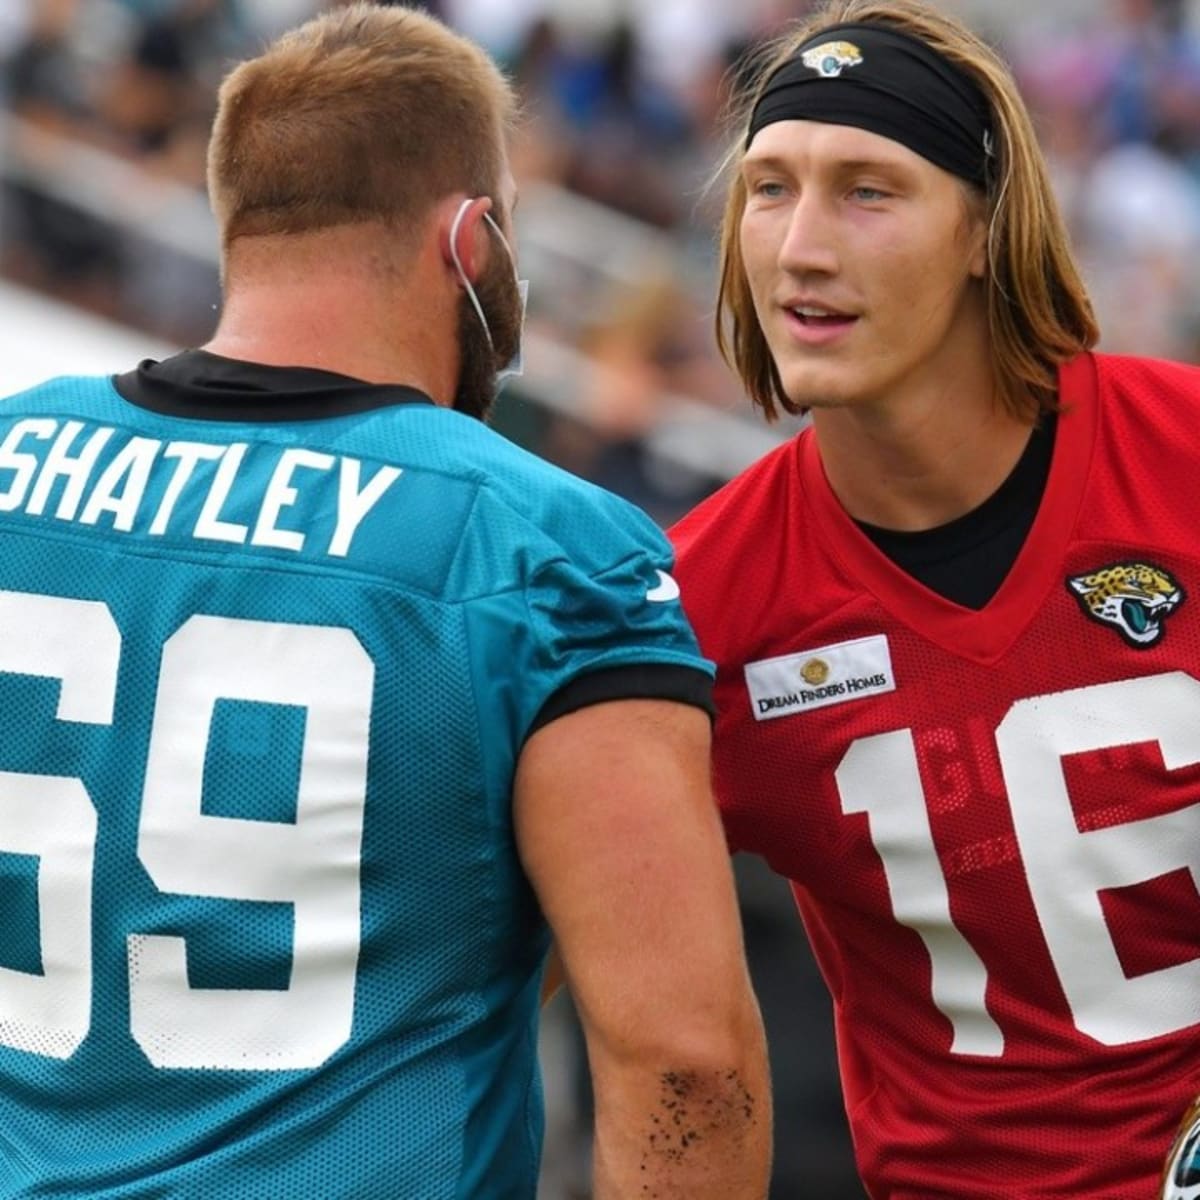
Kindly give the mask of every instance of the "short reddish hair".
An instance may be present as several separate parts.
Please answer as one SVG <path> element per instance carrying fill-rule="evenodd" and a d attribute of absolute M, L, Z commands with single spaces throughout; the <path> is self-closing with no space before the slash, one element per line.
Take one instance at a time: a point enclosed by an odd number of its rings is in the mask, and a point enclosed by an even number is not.
<path fill-rule="evenodd" d="M 222 83 L 208 154 L 208 188 L 224 248 L 242 236 L 301 233 L 339 225 L 376 221 L 415 226 L 440 198 L 457 190 L 498 200 L 506 131 L 516 116 L 514 94 L 510 84 L 483 49 L 426 14 L 410 9 L 359 3 L 329 11 L 279 38 L 260 55 L 237 66 Z"/>

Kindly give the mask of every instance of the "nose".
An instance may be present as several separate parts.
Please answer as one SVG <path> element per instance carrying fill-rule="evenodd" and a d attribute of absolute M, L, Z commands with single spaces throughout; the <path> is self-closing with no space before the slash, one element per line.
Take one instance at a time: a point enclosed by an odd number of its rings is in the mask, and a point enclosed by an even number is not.
<path fill-rule="evenodd" d="M 839 259 L 835 215 L 827 198 L 814 188 L 805 188 L 797 193 L 779 253 L 779 265 L 782 270 L 795 275 L 813 274 L 830 275 L 837 273 Z"/>

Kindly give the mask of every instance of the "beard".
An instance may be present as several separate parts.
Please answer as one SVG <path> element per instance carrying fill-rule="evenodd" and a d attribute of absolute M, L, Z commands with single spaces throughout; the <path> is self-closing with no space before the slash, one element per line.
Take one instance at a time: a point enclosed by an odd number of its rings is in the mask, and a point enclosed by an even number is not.
<path fill-rule="evenodd" d="M 452 406 L 456 411 L 486 421 L 494 404 L 497 392 L 497 372 L 510 361 L 517 351 L 521 339 L 522 305 L 511 263 L 505 255 L 494 254 L 475 285 L 476 294 L 491 331 L 491 344 L 475 309 L 465 291 L 461 298 L 458 326 L 460 353 L 460 374 Z"/>

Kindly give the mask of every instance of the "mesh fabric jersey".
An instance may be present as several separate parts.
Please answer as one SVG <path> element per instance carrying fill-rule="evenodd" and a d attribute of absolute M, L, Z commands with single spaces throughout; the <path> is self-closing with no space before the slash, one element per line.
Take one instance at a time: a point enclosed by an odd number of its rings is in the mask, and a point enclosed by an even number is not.
<path fill-rule="evenodd" d="M 1123 1200 L 1154 1195 L 1172 1135 L 1200 1080 L 1200 562 L 1195 432 L 1200 416 L 1200 370 L 1167 364 L 1086 354 L 1062 369 L 1057 436 L 1046 487 L 1034 524 L 999 590 L 977 611 L 925 589 L 878 550 L 842 509 L 825 478 L 811 431 L 803 433 L 703 504 L 674 530 L 684 600 L 704 650 L 717 661 L 716 784 L 731 845 L 761 855 L 788 880 L 832 996 L 846 1106 L 860 1170 L 872 1200 L 1060 1199 Z M 768 1029 L 780 1056 L 804 1029 Z"/>
<path fill-rule="evenodd" d="M 671 551 L 642 514 L 525 454 L 476 422 L 408 395 L 363 411 L 288 423 L 178 417 L 128 404 L 109 379 L 63 379 L 6 401 L 0 414 L 0 1195 L 108 1200 L 447 1200 L 533 1197 L 543 1123 L 534 1044 L 538 991 L 548 932 L 516 857 L 509 801 L 516 754 L 545 703 L 583 674 L 650 663 L 704 671 L 677 605 L 646 602 Z"/>

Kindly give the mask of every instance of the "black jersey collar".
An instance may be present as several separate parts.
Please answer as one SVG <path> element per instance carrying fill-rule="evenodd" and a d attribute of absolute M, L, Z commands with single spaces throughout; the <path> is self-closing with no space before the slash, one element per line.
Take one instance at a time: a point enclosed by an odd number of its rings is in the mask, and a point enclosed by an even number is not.
<path fill-rule="evenodd" d="M 1056 414 L 1049 414 L 1041 419 L 1032 431 L 1025 448 L 1009 475 L 994 493 L 973 510 L 938 527 L 914 532 L 889 530 L 863 522 L 856 522 L 875 545 L 897 564 L 909 571 L 924 564 L 952 559 L 976 547 L 1003 529 L 1020 527 L 1019 546 L 1035 520 L 1049 476 L 1057 423 Z"/>
<path fill-rule="evenodd" d="M 206 420 L 264 422 L 314 420 L 350 415 L 399 404 L 433 404 L 425 393 L 405 385 L 379 385 L 315 368 L 270 366 L 227 358 L 201 350 L 187 350 L 162 361 L 144 360 L 134 370 L 112 377 L 118 394 L 134 405 L 165 415 Z"/>

